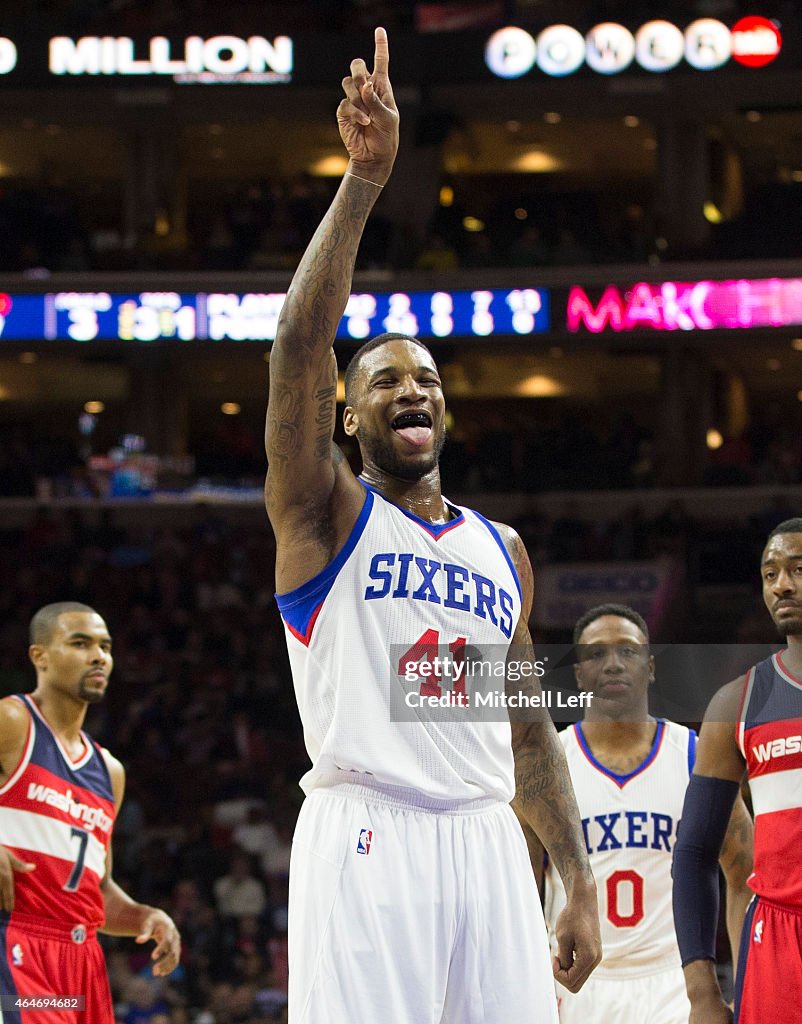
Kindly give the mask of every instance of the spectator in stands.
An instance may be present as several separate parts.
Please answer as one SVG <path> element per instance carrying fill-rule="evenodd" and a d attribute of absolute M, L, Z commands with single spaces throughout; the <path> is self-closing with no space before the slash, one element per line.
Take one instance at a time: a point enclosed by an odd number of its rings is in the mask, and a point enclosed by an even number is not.
<path fill-rule="evenodd" d="M 227 874 L 217 879 L 214 884 L 214 894 L 218 911 L 223 918 L 238 918 L 261 914 L 267 905 L 266 890 L 263 882 L 252 874 L 250 859 L 244 852 L 234 852 L 231 858 Z"/>
<path fill-rule="evenodd" d="M 246 822 L 237 826 L 232 833 L 232 839 L 235 844 L 252 857 L 261 855 L 278 843 L 278 835 L 274 826 L 268 818 L 267 809 L 263 803 L 255 803 L 248 809 Z"/>
<path fill-rule="evenodd" d="M 151 985 L 145 977 L 133 977 L 128 983 L 124 993 L 124 1003 L 127 1007 L 122 1018 L 123 1024 L 158 1024 L 159 1019 L 169 1021 L 169 1005 L 161 995 L 158 987 Z"/>

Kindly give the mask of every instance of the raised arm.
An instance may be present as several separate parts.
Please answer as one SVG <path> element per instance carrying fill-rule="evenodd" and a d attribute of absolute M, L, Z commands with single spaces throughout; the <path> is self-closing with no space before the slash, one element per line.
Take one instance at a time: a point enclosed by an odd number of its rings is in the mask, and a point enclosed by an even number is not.
<path fill-rule="evenodd" d="M 374 72 L 370 73 L 361 57 L 351 62 L 351 73 L 342 83 L 345 96 L 337 110 L 338 129 L 349 154 L 349 165 L 334 199 L 300 261 L 282 310 L 270 359 L 270 382 L 266 429 L 268 472 L 265 490 L 266 507 L 281 547 L 287 537 L 296 535 L 299 527 L 307 529 L 311 518 L 320 517 L 339 486 L 338 506 L 353 504 L 353 520 L 358 513 L 363 494 L 332 442 L 335 420 L 337 372 L 332 345 L 349 296 L 357 250 L 369 214 L 391 172 L 398 145 L 398 115 L 388 75 L 389 59 L 388 40 L 383 28 L 375 32 Z"/>
<path fill-rule="evenodd" d="M 697 746 L 696 762 L 685 799 L 672 867 L 674 916 L 688 996 L 692 1007 L 690 1024 L 731 1024 L 732 1014 L 722 997 L 715 969 L 715 938 L 718 920 L 718 864 L 746 765 L 736 742 L 735 734 L 744 682 L 742 678 L 724 686 L 714 697 L 707 710 Z"/>
<path fill-rule="evenodd" d="M 519 818 L 529 824 L 561 876 L 567 895 L 567 904 L 554 925 L 558 951 L 553 964 L 554 977 L 572 992 L 578 991 L 602 957 L 596 886 L 590 867 L 579 813 L 563 748 L 548 712 L 543 708 L 528 708 L 521 711 L 509 710 L 516 778 L 515 811 Z M 518 535 L 508 527 L 499 527 L 519 575 L 522 589 L 522 612 L 512 640 L 511 654 L 517 661 L 533 663 L 535 658 L 528 622 L 533 596 L 533 575 L 528 555 Z M 526 681 L 507 685 L 512 689 L 534 695 L 542 692 L 537 678 L 533 674 Z"/>

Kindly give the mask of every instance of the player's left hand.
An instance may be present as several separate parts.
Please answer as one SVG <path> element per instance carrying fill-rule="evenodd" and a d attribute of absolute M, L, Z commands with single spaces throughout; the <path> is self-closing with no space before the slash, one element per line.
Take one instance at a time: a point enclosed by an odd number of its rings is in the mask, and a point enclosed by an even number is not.
<path fill-rule="evenodd" d="M 177 927 L 170 917 L 163 910 L 153 909 L 148 913 L 143 922 L 140 933 L 136 938 L 136 942 L 141 944 L 153 940 L 156 944 L 151 955 L 153 962 L 152 972 L 156 976 L 165 976 L 171 973 L 179 963 L 181 950 L 181 939 Z"/>
<path fill-rule="evenodd" d="M 364 59 L 358 58 L 351 62 L 351 74 L 342 80 L 345 97 L 337 109 L 337 118 L 340 134 L 358 176 L 364 176 L 382 186 L 389 175 L 398 149 L 399 135 L 399 117 L 389 77 L 389 46 L 386 31 L 379 27 L 375 31 L 374 71 L 369 74 Z"/>
<path fill-rule="evenodd" d="M 575 887 L 555 925 L 555 933 L 558 949 L 553 961 L 554 978 L 571 992 L 577 993 L 600 961 L 602 952 L 595 885 L 580 889 Z"/>

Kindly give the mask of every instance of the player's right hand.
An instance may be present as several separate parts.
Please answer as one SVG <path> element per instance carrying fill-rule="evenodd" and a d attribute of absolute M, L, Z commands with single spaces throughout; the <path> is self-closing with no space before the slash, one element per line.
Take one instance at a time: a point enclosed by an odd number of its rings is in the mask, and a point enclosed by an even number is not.
<path fill-rule="evenodd" d="M 399 118 L 389 78 L 389 47 L 386 31 L 379 27 L 375 31 L 374 70 L 369 74 L 364 60 L 360 57 L 351 62 L 351 74 L 341 81 L 346 98 L 340 102 L 337 111 L 338 127 L 356 175 L 365 177 L 379 185 L 383 185 L 389 175 L 398 148 Z"/>
<path fill-rule="evenodd" d="M 602 958 L 602 950 L 595 883 L 583 886 L 577 882 L 555 924 L 555 936 L 557 940 L 557 954 L 553 959 L 553 974 L 556 980 L 571 992 L 578 992 Z"/>
<path fill-rule="evenodd" d="M 0 846 L 0 910 L 9 912 L 13 911 L 15 902 L 15 885 L 14 872 L 28 873 L 36 869 L 35 863 L 22 861 L 6 847 Z"/>

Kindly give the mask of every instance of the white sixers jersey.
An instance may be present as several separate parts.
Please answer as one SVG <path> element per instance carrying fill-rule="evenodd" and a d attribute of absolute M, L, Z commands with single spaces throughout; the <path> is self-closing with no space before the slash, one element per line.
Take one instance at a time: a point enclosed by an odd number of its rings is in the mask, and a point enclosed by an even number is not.
<path fill-rule="evenodd" d="M 671 859 L 687 786 L 694 761 L 696 734 L 677 723 L 658 720 L 654 742 L 647 758 L 637 769 L 623 777 L 602 766 L 592 755 L 579 722 L 560 733 L 580 811 L 585 839 L 598 892 L 603 958 L 594 976 L 602 976 L 607 973 L 640 975 L 680 965 L 672 911 Z M 566 903 L 565 891 L 553 864 L 546 868 L 545 917 L 553 940 L 555 921 Z"/>
<path fill-rule="evenodd" d="M 456 517 L 441 526 L 426 523 L 366 486 L 366 501 L 346 544 L 331 564 L 309 582 L 277 599 L 284 623 L 297 700 L 312 768 L 300 782 L 305 792 L 350 781 L 412 789 L 422 801 L 464 802 L 489 798 L 509 802 L 515 793 L 509 721 L 478 721 L 454 707 L 439 715 L 412 707 L 421 694 L 437 697 L 460 687 L 454 680 L 422 674 L 435 668 L 434 658 L 454 656 L 467 646 L 495 660 L 506 652 L 521 611 L 520 586 L 515 568 L 495 527 L 472 510 L 452 508 Z"/>

